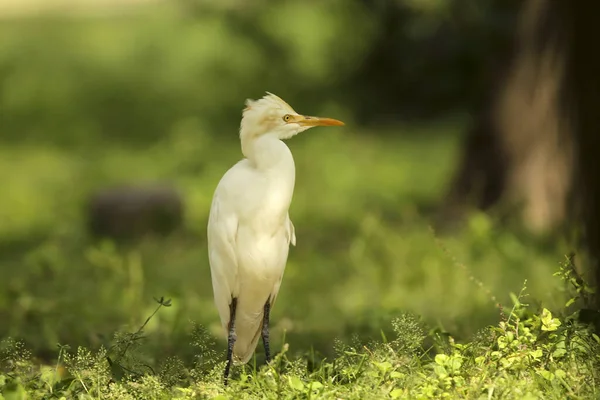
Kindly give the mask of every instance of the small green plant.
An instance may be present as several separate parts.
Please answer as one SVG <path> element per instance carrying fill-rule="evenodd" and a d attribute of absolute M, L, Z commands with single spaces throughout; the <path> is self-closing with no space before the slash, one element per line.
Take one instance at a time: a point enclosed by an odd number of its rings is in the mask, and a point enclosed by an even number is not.
<path fill-rule="evenodd" d="M 163 297 L 153 299 L 159 304 L 154 311 L 136 331 L 132 333 L 122 332 L 118 332 L 115 336 L 113 343 L 106 352 L 105 357 L 114 374 L 120 377 L 127 376 L 133 376 L 138 377 L 143 376 L 144 370 L 154 372 L 153 368 L 134 356 L 136 354 L 132 350 L 138 347 L 139 342 L 144 339 L 144 329 L 157 312 L 163 307 L 171 307 L 171 299 L 165 300 Z"/>
<path fill-rule="evenodd" d="M 575 254 L 571 252 L 560 265 L 559 270 L 553 274 L 560 278 L 565 284 L 562 289 L 568 293 L 568 299 L 565 305 L 566 309 L 574 309 L 574 312 L 569 316 L 569 320 L 576 320 L 594 325 L 597 332 L 600 332 L 600 312 L 595 309 L 597 290 L 588 284 L 584 278 L 580 275 L 575 266 Z"/>

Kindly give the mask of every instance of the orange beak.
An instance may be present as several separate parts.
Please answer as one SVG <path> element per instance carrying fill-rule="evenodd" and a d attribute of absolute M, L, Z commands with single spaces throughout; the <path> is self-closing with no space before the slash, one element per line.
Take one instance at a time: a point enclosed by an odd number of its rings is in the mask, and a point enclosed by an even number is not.
<path fill-rule="evenodd" d="M 316 126 L 344 126 L 345 124 L 341 121 L 335 119 L 311 116 L 298 116 L 294 122 L 300 125 L 313 127 Z"/>

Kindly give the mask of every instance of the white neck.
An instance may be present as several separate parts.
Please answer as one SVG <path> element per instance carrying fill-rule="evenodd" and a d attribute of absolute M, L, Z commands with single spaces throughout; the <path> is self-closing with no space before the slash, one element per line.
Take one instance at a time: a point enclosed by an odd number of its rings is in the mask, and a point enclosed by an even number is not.
<path fill-rule="evenodd" d="M 262 224 L 268 224 L 274 220 L 276 224 L 281 224 L 288 212 L 292 199 L 295 183 L 295 166 L 293 156 L 287 145 L 274 134 L 265 134 L 254 138 L 242 140 L 242 150 L 251 167 L 258 173 L 255 184 L 261 192 L 260 196 L 263 212 L 257 214 L 259 218 L 263 220 Z"/>
<path fill-rule="evenodd" d="M 293 158 L 291 152 L 285 143 L 273 134 L 265 134 L 254 138 L 242 140 L 242 151 L 245 157 L 253 164 L 256 169 L 263 171 L 277 169 L 284 173 L 290 173 L 295 174 L 295 167 Z"/>

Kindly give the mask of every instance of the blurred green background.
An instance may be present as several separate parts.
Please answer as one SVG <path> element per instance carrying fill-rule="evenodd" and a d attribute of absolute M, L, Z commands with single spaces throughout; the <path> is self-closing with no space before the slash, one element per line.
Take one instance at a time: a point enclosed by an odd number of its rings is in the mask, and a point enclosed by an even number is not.
<path fill-rule="evenodd" d="M 442 203 L 457 162 L 464 130 L 480 101 L 485 78 L 514 30 L 515 2 L 442 0 L 414 1 L 212 1 L 188 0 L 74 14 L 58 12 L 41 16 L 4 17 L 0 22 L 0 335 L 21 338 L 43 359 L 55 358 L 57 343 L 97 346 L 108 342 L 116 330 L 138 327 L 156 306 L 152 296 L 172 298 L 173 306 L 160 312 L 147 326 L 148 340 L 155 356 L 189 353 L 191 320 L 208 327 L 223 345 L 212 293 L 206 247 L 206 224 L 213 191 L 223 173 L 241 158 L 237 133 L 244 101 L 271 91 L 288 101 L 298 112 L 343 119 L 345 128 L 313 130 L 288 142 L 297 163 L 296 191 L 290 213 L 296 227 L 297 247 L 292 248 L 284 281 L 272 316 L 275 347 L 280 346 L 284 331 L 293 351 L 331 352 L 334 337 L 344 338 L 356 333 L 378 339 L 380 330 L 388 330 L 390 318 L 403 310 L 417 313 L 430 323 L 463 337 L 498 319 L 492 296 L 509 305 L 509 292 L 518 292 L 526 278 L 532 298 L 547 302 L 557 298 L 551 275 L 567 250 L 564 244 L 549 243 L 498 223 L 492 216 L 479 212 L 470 213 L 463 228 L 435 237 L 430 228 L 436 207 Z M 98 190 L 119 185 L 152 185 L 157 183 L 171 185 L 182 195 L 185 209 L 182 228 L 167 236 L 153 235 L 137 241 L 115 242 L 94 238 L 88 231 L 87 201 Z M 485 290 L 472 281 L 473 277 L 483 282 Z"/>

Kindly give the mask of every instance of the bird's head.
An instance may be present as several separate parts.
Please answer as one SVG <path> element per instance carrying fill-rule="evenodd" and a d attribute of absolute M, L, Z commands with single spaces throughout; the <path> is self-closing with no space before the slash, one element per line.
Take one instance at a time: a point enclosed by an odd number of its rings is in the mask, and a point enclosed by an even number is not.
<path fill-rule="evenodd" d="M 302 115 L 297 113 L 292 107 L 279 97 L 271 93 L 267 92 L 265 96 L 258 100 L 246 99 L 246 107 L 243 111 L 243 115 L 240 127 L 240 135 L 243 140 L 252 139 L 267 134 L 271 134 L 282 140 L 290 138 L 301 132 L 316 126 L 341 126 L 345 124 L 341 121 L 329 118 Z"/>

